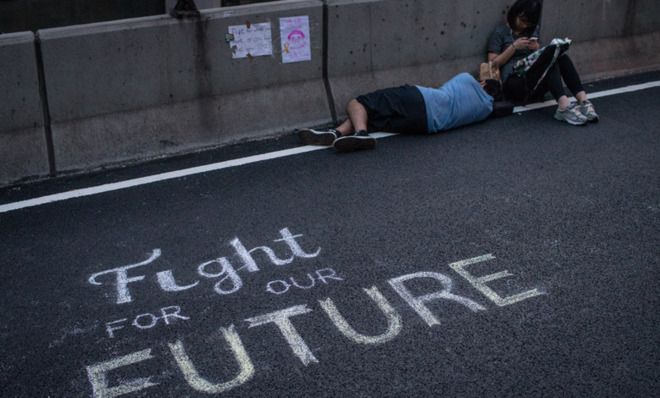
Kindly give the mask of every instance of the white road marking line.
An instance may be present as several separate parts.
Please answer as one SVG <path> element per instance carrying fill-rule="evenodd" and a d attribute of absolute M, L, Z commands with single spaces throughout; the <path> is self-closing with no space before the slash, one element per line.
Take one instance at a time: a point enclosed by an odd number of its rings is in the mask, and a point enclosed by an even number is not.
<path fill-rule="evenodd" d="M 61 201 L 129 188 L 148 184 L 163 181 L 234 167 L 266 160 L 284 157 L 325 149 L 325 147 L 313 146 L 302 146 L 300 147 L 241 158 L 195 167 L 169 172 L 107 184 L 64 192 L 12 203 L 0 205 L 0 213 Z"/>
<path fill-rule="evenodd" d="M 22 209 L 70 199 L 94 195 L 107 192 L 115 191 L 148 184 L 229 168 L 262 161 L 280 158 L 326 149 L 328 147 L 316 146 L 303 146 L 294 148 L 241 158 L 159 174 L 86 188 L 74 190 L 6 204 L 0 206 L 0 214 Z M 592 99 L 643 90 L 660 86 L 660 81 L 655 81 L 642 84 L 633 85 L 589 94 L 589 98 Z M 556 100 L 514 108 L 514 114 L 556 105 Z M 391 133 L 373 133 L 372 136 L 378 139 L 398 135 Z"/>
<path fill-rule="evenodd" d="M 654 81 L 656 82 L 651 82 L 629 86 L 588 94 L 589 99 L 594 99 L 619 94 L 621 94 L 638 91 L 656 87 L 660 87 L 660 81 Z M 515 113 L 520 113 L 556 105 L 558 104 L 554 99 L 540 103 L 530 104 L 526 106 L 515 107 L 513 111 Z M 570 100 L 575 101 L 575 97 L 571 97 Z"/>

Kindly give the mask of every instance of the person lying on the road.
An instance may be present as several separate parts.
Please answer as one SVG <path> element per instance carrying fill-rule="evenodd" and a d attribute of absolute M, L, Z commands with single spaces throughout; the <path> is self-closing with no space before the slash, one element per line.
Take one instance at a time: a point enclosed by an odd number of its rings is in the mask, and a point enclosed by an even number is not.
<path fill-rule="evenodd" d="M 493 111 L 494 98 L 501 97 L 501 83 L 495 80 L 478 81 L 468 73 L 460 73 L 439 88 L 433 88 L 407 85 L 383 89 L 363 95 L 349 101 L 347 111 L 348 118 L 334 129 L 326 130 L 302 129 L 298 134 L 304 145 L 332 145 L 338 152 L 347 152 L 362 149 L 374 149 L 376 139 L 368 134 L 372 132 L 411 133 L 424 134 L 440 132 L 486 119 Z"/>

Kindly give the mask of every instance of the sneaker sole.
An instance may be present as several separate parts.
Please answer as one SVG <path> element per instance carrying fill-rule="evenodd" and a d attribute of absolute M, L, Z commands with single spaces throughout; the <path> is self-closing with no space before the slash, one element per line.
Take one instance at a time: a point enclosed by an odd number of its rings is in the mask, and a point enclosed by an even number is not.
<path fill-rule="evenodd" d="M 335 140 L 333 144 L 336 151 L 341 152 L 350 152 L 358 150 L 374 149 L 376 142 L 375 138 L 371 137 L 366 137 L 348 136 L 346 137 L 341 137 Z"/>
<path fill-rule="evenodd" d="M 563 122 L 565 122 L 571 125 L 576 126 L 583 126 L 587 124 L 589 122 L 587 121 L 581 122 L 577 122 L 559 117 L 555 116 L 554 119 Z"/>
<path fill-rule="evenodd" d="M 301 130 L 298 134 L 300 139 L 303 144 L 308 145 L 313 145 L 328 146 L 332 145 L 335 139 L 335 135 L 331 133 L 315 133 L 309 130 Z"/>

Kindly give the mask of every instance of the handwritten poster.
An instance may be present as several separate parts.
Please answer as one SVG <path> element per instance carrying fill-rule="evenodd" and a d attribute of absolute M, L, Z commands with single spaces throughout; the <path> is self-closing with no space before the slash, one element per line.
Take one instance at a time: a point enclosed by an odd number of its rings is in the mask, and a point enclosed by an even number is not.
<path fill-rule="evenodd" d="M 261 23 L 245 25 L 237 25 L 228 27 L 230 37 L 233 39 L 229 41 L 232 52 L 232 58 L 237 59 L 242 58 L 262 56 L 268 56 L 273 54 L 271 29 L 271 25 L 268 21 L 267 23 Z"/>
<path fill-rule="evenodd" d="M 282 63 L 291 63 L 311 60 L 309 16 L 298 16 L 294 17 L 280 18 L 280 31 L 282 47 Z"/>

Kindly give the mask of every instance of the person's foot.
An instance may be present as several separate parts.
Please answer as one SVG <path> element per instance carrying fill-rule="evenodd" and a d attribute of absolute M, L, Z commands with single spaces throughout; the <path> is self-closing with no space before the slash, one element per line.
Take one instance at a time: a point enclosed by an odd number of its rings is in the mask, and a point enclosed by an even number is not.
<path fill-rule="evenodd" d="M 303 130 L 299 130 L 298 134 L 301 141 L 304 145 L 315 145 L 328 146 L 332 145 L 335 140 L 342 135 L 333 129 L 327 130 L 301 129 Z"/>
<path fill-rule="evenodd" d="M 587 117 L 582 114 L 578 108 L 577 104 L 571 104 L 564 110 L 562 110 L 558 107 L 554 115 L 555 120 L 563 121 L 569 124 L 579 126 L 584 125 L 588 122 Z"/>
<path fill-rule="evenodd" d="M 578 105 L 579 110 L 583 116 L 584 115 L 587 118 L 588 122 L 598 122 L 599 118 L 598 114 L 597 114 L 593 105 L 589 100 L 585 100 L 587 101 L 584 101 Z"/>
<path fill-rule="evenodd" d="M 366 131 L 362 130 L 354 134 L 340 137 L 333 141 L 333 146 L 337 152 L 349 152 L 357 150 L 368 149 L 374 149 L 376 142 L 375 138 L 369 135 Z"/>

